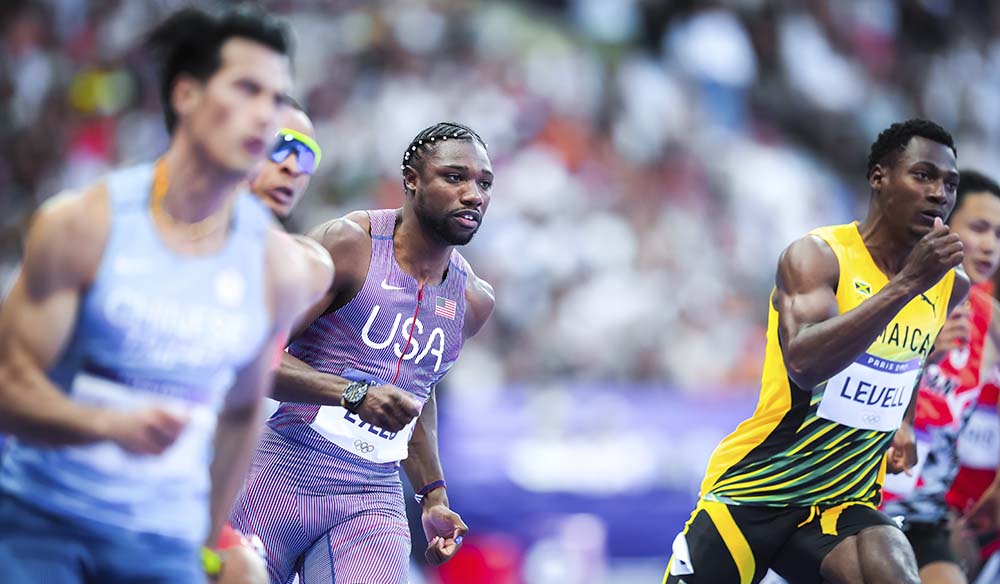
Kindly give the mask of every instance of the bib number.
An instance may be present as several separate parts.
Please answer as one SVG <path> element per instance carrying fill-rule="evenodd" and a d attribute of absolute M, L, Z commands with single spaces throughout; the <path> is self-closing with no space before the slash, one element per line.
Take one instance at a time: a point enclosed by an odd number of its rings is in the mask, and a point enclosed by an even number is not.
<path fill-rule="evenodd" d="M 370 461 L 378 463 L 397 462 L 408 457 L 408 443 L 418 418 L 414 418 L 399 432 L 391 432 L 365 422 L 347 409 L 337 406 L 322 406 L 310 427 L 330 441 L 344 449 Z"/>
<path fill-rule="evenodd" d="M 363 421 L 359 416 L 340 406 L 322 406 L 310 427 L 329 441 L 344 449 L 372 462 L 379 463 L 397 462 L 408 457 L 408 443 L 419 417 L 415 418 L 399 432 L 391 432 Z M 360 370 L 348 368 L 341 372 L 341 376 L 352 381 L 363 381 L 381 385 L 385 383 Z"/>
<path fill-rule="evenodd" d="M 884 359 L 865 353 L 855 362 L 827 381 L 817 413 L 819 417 L 858 429 L 890 432 L 898 429 L 909 403 L 920 369 L 922 359 L 918 358 L 903 363 Z"/>

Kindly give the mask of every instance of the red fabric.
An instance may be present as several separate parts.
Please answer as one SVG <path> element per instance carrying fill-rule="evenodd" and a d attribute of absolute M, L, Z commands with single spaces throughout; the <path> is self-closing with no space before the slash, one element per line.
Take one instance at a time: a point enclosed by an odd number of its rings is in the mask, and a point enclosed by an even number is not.
<path fill-rule="evenodd" d="M 949 505 L 961 512 L 967 511 L 982 495 L 995 478 L 996 473 L 995 469 L 978 469 L 961 466 L 946 496 L 946 500 Z M 980 405 L 996 408 L 1000 389 L 994 383 L 987 383 L 981 390 L 978 400 Z"/>
<path fill-rule="evenodd" d="M 970 327 L 968 343 L 963 346 L 952 348 L 939 363 L 928 366 L 921 381 L 915 416 L 915 429 L 921 430 L 931 427 L 942 427 L 957 423 L 958 418 L 966 408 L 973 405 L 975 399 L 970 393 L 979 391 L 981 363 L 984 343 L 992 314 L 993 298 L 981 284 L 970 290 L 968 316 Z"/>

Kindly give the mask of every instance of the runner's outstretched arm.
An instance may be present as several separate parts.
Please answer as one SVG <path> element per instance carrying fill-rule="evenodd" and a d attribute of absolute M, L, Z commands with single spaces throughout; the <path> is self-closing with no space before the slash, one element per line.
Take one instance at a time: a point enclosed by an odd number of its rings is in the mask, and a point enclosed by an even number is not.
<path fill-rule="evenodd" d="M 211 529 L 206 545 L 213 546 L 229 514 L 232 504 L 244 481 L 261 426 L 262 399 L 270 392 L 273 382 L 275 355 L 285 344 L 289 330 L 300 314 L 313 304 L 329 287 L 334 273 L 333 263 L 328 256 L 303 254 L 297 244 L 287 234 L 273 229 L 269 234 L 267 253 L 268 295 L 272 325 L 268 342 L 264 343 L 253 358 L 238 373 L 235 381 L 217 418 L 212 461 L 210 468 L 211 482 Z"/>

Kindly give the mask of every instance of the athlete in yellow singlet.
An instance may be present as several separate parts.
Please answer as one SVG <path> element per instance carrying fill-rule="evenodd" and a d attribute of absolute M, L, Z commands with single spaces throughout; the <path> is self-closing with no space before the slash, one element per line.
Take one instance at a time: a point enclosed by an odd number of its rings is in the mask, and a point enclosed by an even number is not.
<path fill-rule="evenodd" d="M 768 336 L 760 400 L 755 412 L 718 446 L 710 461 L 696 509 L 674 544 L 664 583 L 756 583 L 772 568 L 791 582 L 870 583 L 919 583 L 915 559 L 905 536 L 889 518 L 877 510 L 888 457 L 891 472 L 901 472 L 917 462 L 912 427 L 914 386 L 935 338 L 951 309 L 967 296 L 970 281 L 956 268 L 962 261 L 962 244 L 943 222 L 954 206 L 959 176 L 952 137 L 936 123 L 912 119 L 883 130 L 871 148 L 867 169 L 871 193 L 868 214 L 862 222 L 818 228 L 789 246 L 780 257 L 768 320 Z"/>

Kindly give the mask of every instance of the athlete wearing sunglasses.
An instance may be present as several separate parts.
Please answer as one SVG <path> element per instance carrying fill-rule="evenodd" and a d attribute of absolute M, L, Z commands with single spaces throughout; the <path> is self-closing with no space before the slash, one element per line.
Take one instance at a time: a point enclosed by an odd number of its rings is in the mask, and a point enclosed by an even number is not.
<path fill-rule="evenodd" d="M 279 218 L 286 218 L 307 189 L 311 176 L 315 173 L 322 156 L 321 149 L 314 139 L 314 127 L 306 113 L 300 109 L 288 108 L 281 117 L 280 126 L 275 143 L 268 159 L 262 162 L 256 175 L 251 177 L 251 189 L 272 211 Z"/>

